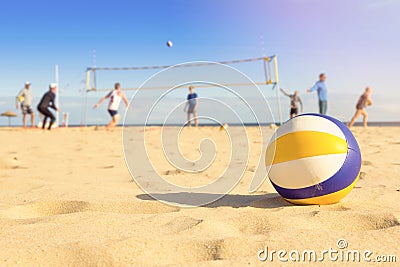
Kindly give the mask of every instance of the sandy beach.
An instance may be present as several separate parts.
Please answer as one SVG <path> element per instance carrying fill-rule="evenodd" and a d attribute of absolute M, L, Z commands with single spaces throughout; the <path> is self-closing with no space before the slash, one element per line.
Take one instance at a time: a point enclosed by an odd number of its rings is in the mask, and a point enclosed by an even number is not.
<path fill-rule="evenodd" d="M 374 252 L 372 258 L 377 255 L 396 255 L 400 262 L 400 127 L 371 127 L 367 129 L 356 127 L 352 129 L 360 145 L 363 159 L 360 179 L 351 193 L 338 204 L 323 206 L 295 206 L 283 200 L 272 187 L 267 179 L 254 195 L 248 192 L 251 177 L 257 164 L 257 149 L 251 149 L 250 160 L 242 180 L 228 195 L 216 202 L 203 207 L 185 208 L 163 204 L 147 196 L 132 179 L 124 161 L 121 127 L 109 132 L 101 128 L 88 127 L 84 128 L 60 128 L 53 131 L 25 130 L 18 128 L 0 128 L 0 177 L 0 266 L 142 266 L 163 265 L 230 266 L 247 265 L 292 266 L 295 262 L 282 263 L 276 259 L 263 262 L 257 258 L 258 251 L 267 247 L 272 250 L 311 250 L 319 251 L 337 247 L 337 240 L 345 238 L 349 249 Z M 149 142 L 155 145 L 149 147 L 149 156 L 159 163 L 155 168 L 171 182 L 197 185 L 210 181 L 223 172 L 227 165 L 226 155 L 229 151 L 227 136 L 216 127 L 201 127 L 197 129 L 186 129 L 182 132 L 181 151 L 189 159 L 199 158 L 198 143 L 202 138 L 213 136 L 219 146 L 214 165 L 202 174 L 198 174 L 198 179 L 189 178 L 177 171 L 164 160 L 157 147 L 160 129 L 154 126 L 149 133 Z M 257 127 L 247 127 L 251 148 L 258 146 Z M 334 262 L 325 259 L 326 264 L 338 266 L 348 265 L 365 266 L 365 262 L 356 263 Z M 395 266 L 395 263 L 380 264 L 371 262 L 368 266 Z M 321 265 L 313 262 L 304 265 Z M 274 131 L 267 129 L 271 136 Z"/>

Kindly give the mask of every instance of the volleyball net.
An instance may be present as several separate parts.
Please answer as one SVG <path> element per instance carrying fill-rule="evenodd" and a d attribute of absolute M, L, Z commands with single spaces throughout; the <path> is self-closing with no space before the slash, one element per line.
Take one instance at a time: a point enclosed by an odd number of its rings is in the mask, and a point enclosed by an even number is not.
<path fill-rule="evenodd" d="M 101 74 L 98 72 L 108 72 L 147 71 L 151 70 L 155 72 L 172 67 L 177 68 L 191 68 L 209 66 L 220 64 L 232 66 L 245 63 L 254 62 L 263 62 L 262 66 L 264 73 L 264 81 L 255 81 L 254 84 L 259 85 L 276 85 L 279 81 L 277 62 L 277 56 L 275 55 L 269 57 L 263 57 L 235 60 L 215 62 L 199 62 L 176 65 L 141 66 L 133 67 L 88 67 L 86 70 L 86 91 L 107 91 L 113 88 L 107 87 L 99 86 L 98 78 Z M 162 85 L 155 87 L 125 86 L 122 86 L 122 90 L 133 90 L 164 89 L 168 88 L 168 85 Z M 249 85 L 251 84 L 246 84 L 238 83 L 240 84 L 231 83 L 229 84 L 222 84 L 222 86 L 242 86 Z M 206 87 L 206 85 L 202 85 L 201 87 Z"/>
<path fill-rule="evenodd" d="M 209 61 L 191 62 L 175 65 L 160 65 L 144 66 L 122 67 L 88 67 L 86 70 L 86 92 L 98 92 L 111 91 L 115 82 L 121 82 L 121 89 L 125 91 L 144 90 L 167 90 L 178 85 L 169 83 L 168 79 L 163 80 L 163 82 L 158 84 L 152 83 L 146 83 L 145 81 L 154 75 L 162 71 L 170 68 L 179 69 L 182 76 L 190 72 L 194 73 L 204 71 L 211 76 L 213 75 L 213 67 L 225 65 L 238 70 L 251 78 L 247 81 L 237 80 L 233 76 L 223 80 L 225 81 L 218 86 L 233 88 L 250 88 L 256 85 L 261 88 L 265 87 L 274 89 L 279 87 L 278 61 L 276 55 L 271 56 L 213 62 Z M 282 122 L 280 103 L 278 90 L 275 90 L 276 94 L 279 118 L 280 122 Z M 195 88 L 200 88 L 215 87 L 215 84 L 209 83 L 198 83 Z"/>

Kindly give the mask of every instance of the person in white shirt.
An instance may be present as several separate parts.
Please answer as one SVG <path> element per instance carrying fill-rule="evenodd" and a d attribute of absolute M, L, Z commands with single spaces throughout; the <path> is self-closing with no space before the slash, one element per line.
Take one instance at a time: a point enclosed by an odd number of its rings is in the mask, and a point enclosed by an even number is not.
<path fill-rule="evenodd" d="M 115 83 L 115 89 L 102 98 L 101 98 L 99 102 L 94 105 L 94 109 L 98 108 L 105 100 L 109 98 L 110 100 L 109 99 L 108 111 L 112 118 L 108 125 L 105 127 L 108 129 L 114 127 L 118 124 L 120 117 L 118 113 L 118 109 L 122 98 L 127 108 L 129 107 L 129 102 L 126 96 L 123 92 L 120 87 L 120 83 Z"/>

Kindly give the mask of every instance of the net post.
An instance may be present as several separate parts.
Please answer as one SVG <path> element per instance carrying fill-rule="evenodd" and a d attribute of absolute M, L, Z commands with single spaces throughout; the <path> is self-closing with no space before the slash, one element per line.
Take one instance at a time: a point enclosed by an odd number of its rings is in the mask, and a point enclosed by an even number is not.
<path fill-rule="evenodd" d="M 270 61 L 271 61 L 270 57 L 264 57 L 263 61 L 264 73 L 265 78 L 267 86 L 272 84 L 272 78 L 270 65 Z"/>
<path fill-rule="evenodd" d="M 95 70 L 96 69 L 92 68 L 92 75 L 93 73 L 92 77 L 93 81 L 92 82 L 92 86 L 91 90 L 94 91 L 96 91 L 96 83 L 95 74 Z"/>
<path fill-rule="evenodd" d="M 58 91 L 55 96 L 55 104 L 58 109 L 59 107 L 59 100 L 60 96 L 59 96 L 61 92 L 61 89 L 59 85 L 59 71 L 58 64 L 56 64 L 55 67 L 55 81 L 57 85 L 58 89 Z M 59 112 L 57 109 L 56 114 L 55 126 L 56 124 L 57 128 L 60 124 L 59 117 Z"/>
<path fill-rule="evenodd" d="M 276 93 L 278 109 L 279 119 L 280 125 L 282 125 L 282 115 L 280 99 L 279 88 L 279 83 L 278 66 L 277 57 L 276 55 L 273 57 L 274 69 Z"/>
<path fill-rule="evenodd" d="M 90 69 L 87 69 L 86 72 L 86 91 L 90 90 Z"/>
<path fill-rule="evenodd" d="M 85 111 L 84 118 L 84 126 L 87 126 L 88 110 L 88 92 L 90 91 L 86 90 L 85 91 L 85 109 L 84 113 Z"/>
<path fill-rule="evenodd" d="M 266 63 L 268 59 L 266 56 L 263 61 L 263 65 L 264 73 L 265 80 L 267 85 L 269 84 L 269 79 L 267 71 L 267 67 L 266 64 L 268 63 Z"/>

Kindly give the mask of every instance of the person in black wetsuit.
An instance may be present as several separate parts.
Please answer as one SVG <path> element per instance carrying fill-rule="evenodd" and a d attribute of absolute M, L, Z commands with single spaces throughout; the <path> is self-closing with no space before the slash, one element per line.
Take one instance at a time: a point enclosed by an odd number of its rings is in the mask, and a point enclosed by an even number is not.
<path fill-rule="evenodd" d="M 57 84 L 53 83 L 51 83 L 49 87 L 50 87 L 50 90 L 44 94 L 37 107 L 39 112 L 43 114 L 44 118 L 42 124 L 42 129 L 45 129 L 47 118 L 50 118 L 50 123 L 47 130 L 51 130 L 51 128 L 55 120 L 55 115 L 54 117 L 53 113 L 48 109 L 51 108 L 57 111 L 59 110 L 59 108 L 55 106 L 55 93 L 57 89 Z"/>

